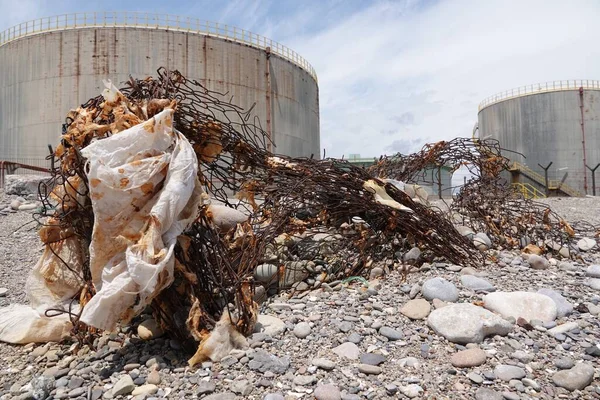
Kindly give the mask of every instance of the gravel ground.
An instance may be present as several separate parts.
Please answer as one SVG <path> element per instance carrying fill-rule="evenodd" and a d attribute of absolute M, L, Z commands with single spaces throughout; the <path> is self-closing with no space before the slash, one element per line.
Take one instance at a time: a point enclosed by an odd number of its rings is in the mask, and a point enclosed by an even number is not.
<path fill-rule="evenodd" d="M 97 342 L 96 352 L 86 348 L 77 351 L 70 343 L 20 346 L 0 344 L 0 399 L 34 398 L 30 387 L 48 386 L 40 398 L 73 398 L 80 399 L 119 398 L 290 399 L 379 399 L 390 398 L 467 399 L 600 399 L 599 363 L 600 349 L 600 324 L 598 320 L 600 286 L 593 287 L 594 269 L 587 270 L 589 265 L 600 262 L 598 247 L 582 253 L 578 263 L 551 259 L 541 262 L 546 269 L 534 269 L 534 260 L 525 261 L 518 252 L 498 252 L 494 261 L 474 269 L 441 263 L 423 266 L 420 272 L 409 275 L 406 283 L 394 270 L 381 280 L 333 284 L 331 290 L 316 289 L 289 299 L 285 294 L 270 299 L 262 305 L 261 314 L 264 329 L 249 338 L 250 348 L 234 352 L 219 362 L 207 362 L 196 368 L 189 368 L 178 343 L 165 337 L 144 342 L 126 326 L 119 332 L 103 335 Z M 0 305 L 25 301 L 23 290 L 27 274 L 42 252 L 35 230 L 21 227 L 32 218 L 29 212 L 20 211 L 0 216 L 0 287 L 8 289 L 7 297 L 0 297 Z M 502 314 L 528 304 L 529 297 L 514 304 L 514 293 L 496 300 L 486 296 L 487 291 L 507 292 L 524 291 L 531 295 L 541 289 L 551 289 L 563 296 L 555 301 L 540 295 L 546 302 L 521 312 L 532 312 L 529 324 L 517 323 L 514 317 L 491 314 L 484 329 L 489 336 L 479 344 L 475 337 L 482 327 L 469 331 L 472 310 L 465 309 L 454 315 L 452 302 L 484 305 Z M 543 200 L 567 219 L 600 223 L 600 198 Z M 0 193 L 0 211 L 14 198 Z M 546 318 L 545 312 L 553 308 L 561 316 Z M 467 338 L 468 344 L 456 344 L 456 334 Z M 487 285 L 486 291 L 469 289 L 475 285 Z M 508 323 L 510 332 L 501 332 Z"/>

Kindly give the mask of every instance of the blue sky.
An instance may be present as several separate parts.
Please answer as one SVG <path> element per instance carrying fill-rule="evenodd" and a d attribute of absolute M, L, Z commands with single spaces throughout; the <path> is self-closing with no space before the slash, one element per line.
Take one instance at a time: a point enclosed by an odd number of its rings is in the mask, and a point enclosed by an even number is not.
<path fill-rule="evenodd" d="M 321 145 L 331 157 L 359 153 L 364 156 L 416 151 L 426 142 L 470 135 L 477 118 L 477 107 L 480 101 L 497 92 L 524 85 L 562 79 L 600 79 L 600 52 L 596 49 L 600 31 L 600 0 L 464 0 L 424 1 L 415 0 L 383 1 L 328 0 L 314 1 L 155 1 L 64 1 L 0 0 L 0 30 L 39 17 L 79 11 L 148 11 L 188 16 L 231 24 L 269 37 L 294 49 L 314 66 L 319 77 L 321 113 Z"/>

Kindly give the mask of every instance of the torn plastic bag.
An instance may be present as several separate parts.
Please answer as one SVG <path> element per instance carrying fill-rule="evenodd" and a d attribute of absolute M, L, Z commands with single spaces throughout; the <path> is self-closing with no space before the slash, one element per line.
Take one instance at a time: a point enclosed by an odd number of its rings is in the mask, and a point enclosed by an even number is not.
<path fill-rule="evenodd" d="M 13 304 L 1 309 L 0 316 L 0 341 L 15 344 L 40 343 L 44 342 L 57 341 L 69 336 L 72 326 L 67 314 L 62 314 L 49 317 L 39 313 L 29 305 Z"/>
<path fill-rule="evenodd" d="M 165 109 L 151 119 L 108 138 L 94 142 L 82 150 L 82 155 L 88 159 L 89 172 L 88 178 L 95 219 L 90 248 L 90 269 L 96 292 L 84 309 L 80 320 L 88 325 L 105 330 L 113 330 L 118 320 L 126 321 L 143 310 L 162 289 L 171 284 L 174 270 L 174 249 L 177 237 L 196 217 L 198 205 L 201 200 L 199 183 L 197 179 L 198 163 L 192 146 L 183 135 L 172 128 L 173 109 Z"/>

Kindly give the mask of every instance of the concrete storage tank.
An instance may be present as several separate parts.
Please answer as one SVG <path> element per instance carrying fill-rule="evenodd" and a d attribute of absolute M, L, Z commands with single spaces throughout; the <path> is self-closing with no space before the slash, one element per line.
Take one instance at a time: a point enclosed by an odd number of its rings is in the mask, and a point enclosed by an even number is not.
<path fill-rule="evenodd" d="M 186 76 L 199 81 L 209 89 L 232 96 L 235 104 L 247 109 L 256 103 L 253 111 L 275 144 L 274 152 L 292 156 L 319 156 L 320 151 L 318 87 L 316 73 L 308 62 L 292 50 L 276 42 L 242 29 L 192 18 L 142 13 L 80 13 L 44 18 L 15 26 L 0 34 L 0 159 L 39 165 L 48 153 L 47 144 L 56 144 L 61 132 L 61 126 L 68 110 L 99 94 L 103 88 L 102 79 L 110 79 L 118 86 L 132 76 L 139 79 L 154 74 L 161 65 L 170 70 L 178 70 Z"/>
<path fill-rule="evenodd" d="M 499 140 L 502 148 L 522 153 L 526 158 L 514 153 L 506 152 L 507 156 L 517 163 L 515 169 L 521 179 L 526 178 L 539 184 L 545 181 L 545 172 L 538 164 L 545 167 L 552 162 L 548 172 L 549 186 L 571 195 L 592 194 L 592 174 L 586 165 L 594 169 L 600 162 L 600 82 L 591 80 L 572 80 L 551 82 L 523 87 L 495 95 L 485 100 L 480 104 L 478 117 L 479 137 L 484 138 L 491 137 Z M 600 167 L 597 175 L 600 194 Z"/>

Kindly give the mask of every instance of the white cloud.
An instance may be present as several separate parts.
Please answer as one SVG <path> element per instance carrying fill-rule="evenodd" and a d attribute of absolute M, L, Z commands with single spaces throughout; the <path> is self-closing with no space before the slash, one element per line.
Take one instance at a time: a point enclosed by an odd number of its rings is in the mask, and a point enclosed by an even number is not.
<path fill-rule="evenodd" d="M 321 129 L 322 145 L 331 156 L 361 152 L 361 156 L 377 156 L 392 150 L 415 151 L 423 142 L 470 135 L 477 116 L 477 104 L 489 95 L 517 86 L 550 80 L 595 78 L 600 66 L 600 57 L 595 50 L 600 28 L 596 20 L 600 12 L 600 3 L 593 1 L 484 1 L 451 0 L 425 6 L 415 3 L 389 2 L 377 3 L 336 23 L 316 35 L 303 35 L 292 39 L 289 45 L 305 57 L 315 66 L 319 78 L 321 101 Z M 401 115 L 413 115 L 413 124 L 403 123 Z"/>

